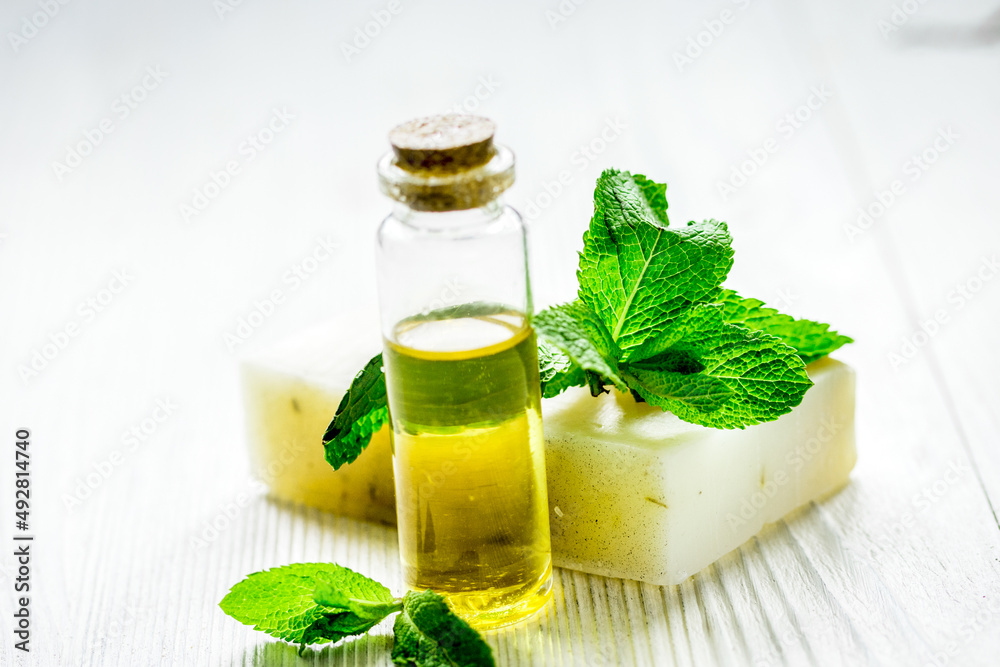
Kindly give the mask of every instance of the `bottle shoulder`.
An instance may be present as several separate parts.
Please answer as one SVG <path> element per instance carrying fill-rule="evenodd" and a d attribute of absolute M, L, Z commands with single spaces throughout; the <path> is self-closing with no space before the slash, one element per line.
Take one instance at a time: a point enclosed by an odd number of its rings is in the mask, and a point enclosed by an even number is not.
<path fill-rule="evenodd" d="M 483 237 L 525 233 L 525 224 L 519 212 L 509 205 L 502 204 L 494 208 L 442 213 L 423 213 L 400 207 L 392 211 L 383 219 L 378 228 L 377 237 L 379 244 L 408 240 L 422 239 L 445 241 L 451 239 L 459 240 Z"/>

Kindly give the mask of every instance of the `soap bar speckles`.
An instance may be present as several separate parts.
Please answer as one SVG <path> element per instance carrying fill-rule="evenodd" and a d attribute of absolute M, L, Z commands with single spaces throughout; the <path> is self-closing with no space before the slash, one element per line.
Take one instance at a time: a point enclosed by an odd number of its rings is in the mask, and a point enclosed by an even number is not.
<path fill-rule="evenodd" d="M 844 485 L 856 460 L 854 433 L 854 372 L 849 366 L 827 358 L 808 366 L 814 384 L 798 407 L 776 421 L 737 430 L 710 429 L 687 423 L 618 391 L 594 399 L 586 388 L 576 388 L 543 403 L 553 553 L 556 565 L 607 576 L 634 579 L 662 585 L 679 583 L 738 547 L 761 530 L 763 526 Z"/>

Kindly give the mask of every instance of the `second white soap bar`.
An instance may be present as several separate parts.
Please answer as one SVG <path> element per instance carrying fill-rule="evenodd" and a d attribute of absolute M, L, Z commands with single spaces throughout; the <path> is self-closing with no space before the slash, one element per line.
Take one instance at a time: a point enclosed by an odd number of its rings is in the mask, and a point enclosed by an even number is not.
<path fill-rule="evenodd" d="M 637 403 L 630 395 L 614 391 L 594 399 L 587 389 L 577 388 L 542 403 L 554 564 L 601 575 L 634 579 L 661 585 L 680 583 L 753 537 L 763 526 L 844 485 L 856 461 L 854 430 L 854 370 L 840 362 L 825 358 L 807 367 L 814 384 L 798 407 L 778 420 L 740 430 L 711 429 L 690 424 L 647 404 Z"/>

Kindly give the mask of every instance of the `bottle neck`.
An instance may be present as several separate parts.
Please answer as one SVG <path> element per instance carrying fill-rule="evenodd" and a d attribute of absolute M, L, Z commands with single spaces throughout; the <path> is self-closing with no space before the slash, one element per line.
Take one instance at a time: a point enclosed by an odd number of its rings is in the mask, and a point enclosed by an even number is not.
<path fill-rule="evenodd" d="M 404 203 L 396 202 L 393 211 L 393 216 L 406 225 L 418 230 L 430 232 L 454 232 L 476 227 L 493 222 L 499 218 L 503 212 L 504 207 L 503 198 L 499 196 L 480 207 L 465 210 L 445 211 L 420 211 L 412 208 Z"/>

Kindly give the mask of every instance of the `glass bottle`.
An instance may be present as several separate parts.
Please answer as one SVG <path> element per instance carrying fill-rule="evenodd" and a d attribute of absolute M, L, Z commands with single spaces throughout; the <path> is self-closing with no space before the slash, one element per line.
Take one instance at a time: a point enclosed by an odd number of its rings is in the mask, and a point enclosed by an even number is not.
<path fill-rule="evenodd" d="M 429 588 L 446 596 L 456 613 L 481 629 L 511 624 L 540 610 L 551 596 L 551 559 L 536 340 L 530 321 L 532 309 L 524 222 L 515 210 L 501 202 L 501 195 L 514 181 L 514 159 L 511 150 L 493 143 L 494 124 L 487 119 L 463 114 L 419 119 L 399 126 L 390 133 L 391 151 L 378 162 L 380 189 L 397 203 L 377 234 L 378 285 L 393 454 L 401 563 L 405 584 L 413 590 Z"/>

